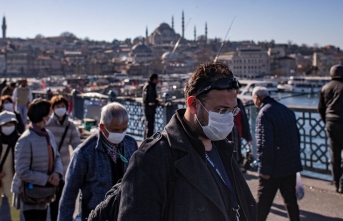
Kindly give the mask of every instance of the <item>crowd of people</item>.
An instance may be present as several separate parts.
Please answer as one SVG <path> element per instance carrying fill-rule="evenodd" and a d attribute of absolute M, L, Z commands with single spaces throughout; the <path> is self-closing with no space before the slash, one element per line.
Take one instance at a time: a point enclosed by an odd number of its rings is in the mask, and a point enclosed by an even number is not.
<path fill-rule="evenodd" d="M 75 214 L 75 201 L 79 202 L 79 213 L 76 217 L 80 220 L 97 221 L 93 213 L 105 213 L 105 210 L 116 210 L 105 206 L 97 206 L 103 201 L 106 194 L 114 185 L 120 182 L 121 195 L 117 204 L 118 213 L 109 220 L 217 220 L 262 221 L 266 220 L 276 193 L 279 189 L 284 200 L 289 219 L 293 221 L 300 220 L 296 192 L 296 173 L 302 170 L 300 155 L 300 137 L 295 115 L 291 110 L 272 98 L 265 87 L 255 87 L 252 93 L 252 100 L 259 112 L 256 119 L 255 138 L 251 136 L 248 119 L 241 100 L 236 97 L 239 92 L 240 84 L 226 65 L 219 63 L 210 63 L 201 66 L 194 71 L 185 88 L 185 96 L 186 108 L 177 110 L 163 131 L 154 133 L 154 122 L 156 107 L 163 104 L 157 99 L 156 86 L 159 77 L 154 73 L 143 88 L 143 111 L 146 123 L 145 140 L 139 148 L 135 139 L 126 133 L 130 117 L 125 107 L 117 102 L 110 102 L 101 109 L 98 131 L 94 133 L 81 143 L 79 131 L 68 115 L 69 101 L 61 95 L 53 95 L 50 100 L 40 98 L 32 100 L 32 95 L 25 78 L 21 81 L 18 88 L 12 83 L 1 90 L 0 119 L 0 200 L 0 221 L 11 220 L 8 204 L 16 208 L 15 212 L 21 221 L 46 221 L 48 216 L 53 221 L 73 221 Z M 334 66 L 331 70 L 332 81 L 322 89 L 319 105 L 319 111 L 325 123 L 330 141 L 332 169 L 336 191 L 342 193 L 343 184 L 341 163 L 343 110 L 341 106 L 343 89 L 343 66 Z M 242 173 L 241 139 L 245 139 L 249 147 L 255 139 L 257 147 L 259 183 L 257 200 L 255 201 Z"/>

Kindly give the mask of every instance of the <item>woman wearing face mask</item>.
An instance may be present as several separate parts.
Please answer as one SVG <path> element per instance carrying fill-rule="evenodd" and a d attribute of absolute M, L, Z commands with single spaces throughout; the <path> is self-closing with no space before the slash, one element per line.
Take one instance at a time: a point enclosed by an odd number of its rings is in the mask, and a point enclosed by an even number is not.
<path fill-rule="evenodd" d="M 0 150 L 0 203 L 0 213 L 3 218 L 2 220 L 11 220 L 10 210 L 8 209 L 10 204 L 8 201 L 12 201 L 11 185 L 14 174 L 14 148 L 18 139 L 20 135 L 16 129 L 17 122 L 18 122 L 14 113 L 8 111 L 4 111 L 0 113 L 0 125 L 1 131 Z M 16 215 L 19 216 L 19 211 L 15 211 Z M 2 195 L 2 201 L 1 199 Z"/>
<path fill-rule="evenodd" d="M 51 119 L 51 105 L 49 101 L 42 99 L 35 99 L 29 104 L 28 111 L 28 116 L 31 122 L 28 129 L 22 134 L 17 143 L 15 149 L 15 173 L 12 185 L 12 191 L 17 195 L 21 194 L 20 203 L 20 208 L 23 212 L 26 221 L 46 221 L 48 202 L 31 204 L 23 202 L 23 198 L 24 190 L 28 188 L 33 190 L 39 188 L 48 190 L 53 186 L 57 187 L 63 175 L 63 169 L 62 164 L 54 136 L 50 131 L 45 128 L 48 123 Z M 36 198 L 44 197 L 40 195 Z"/>
<path fill-rule="evenodd" d="M 17 131 L 21 134 L 23 133 L 25 129 L 25 125 L 23 123 L 20 113 L 15 110 L 14 111 L 14 106 L 13 101 L 11 97 L 12 96 L 6 95 L 4 96 L 2 96 L 1 99 L 0 111 L 5 111 L 13 112 L 15 115 L 18 122 L 17 125 Z"/>
<path fill-rule="evenodd" d="M 60 95 L 54 95 L 51 100 L 51 105 L 53 112 L 53 116 L 46 128 L 50 130 L 54 134 L 57 146 L 60 154 L 63 167 L 64 176 L 68 166 L 70 162 L 70 156 L 69 145 L 74 149 L 80 144 L 80 135 L 74 123 L 69 119 L 67 114 L 68 106 L 68 100 Z M 59 187 L 56 194 L 56 200 L 50 204 L 50 209 L 51 221 L 56 221 L 58 213 L 59 202 L 62 192 L 64 186 L 64 182 L 60 182 Z"/>

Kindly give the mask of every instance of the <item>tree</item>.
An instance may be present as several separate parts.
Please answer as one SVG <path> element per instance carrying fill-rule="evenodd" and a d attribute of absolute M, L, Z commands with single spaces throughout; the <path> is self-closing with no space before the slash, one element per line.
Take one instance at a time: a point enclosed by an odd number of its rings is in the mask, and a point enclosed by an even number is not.
<path fill-rule="evenodd" d="M 35 37 L 35 39 L 41 39 L 46 38 L 41 34 L 37 34 Z"/>
<path fill-rule="evenodd" d="M 62 32 L 60 36 L 63 37 L 72 37 L 76 38 L 76 37 L 73 33 L 69 32 L 63 32 L 63 34 Z"/>

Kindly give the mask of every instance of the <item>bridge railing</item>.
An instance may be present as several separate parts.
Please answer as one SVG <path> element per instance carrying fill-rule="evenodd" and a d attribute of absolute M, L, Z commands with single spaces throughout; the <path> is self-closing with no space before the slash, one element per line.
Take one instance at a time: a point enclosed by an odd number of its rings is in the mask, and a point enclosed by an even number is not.
<path fill-rule="evenodd" d="M 330 160 L 328 140 L 325 129 L 325 126 L 321 120 L 319 115 L 315 107 L 301 107 L 289 106 L 289 108 L 295 112 L 297 119 L 297 123 L 301 138 L 301 159 L 305 170 L 325 174 L 330 174 Z M 127 133 L 133 136 L 138 140 L 143 140 L 144 128 L 144 116 L 142 110 L 142 101 L 140 98 L 118 97 L 115 100 L 125 106 L 129 114 L 129 125 L 127 131 Z M 109 100 L 108 96 L 104 95 L 100 97 L 85 96 L 75 93 L 67 96 L 73 103 L 73 109 L 72 116 L 81 120 L 86 117 L 91 117 L 87 111 L 90 105 L 97 107 L 95 111 L 100 117 L 100 108 L 106 104 Z M 185 104 L 184 101 L 167 101 L 165 107 L 158 107 L 155 116 L 155 131 L 161 131 L 168 122 L 177 109 L 184 108 Z M 255 122 L 258 111 L 253 105 L 250 105 L 245 107 L 249 117 L 251 131 L 253 139 L 252 151 L 254 156 L 256 157 L 256 143 L 254 142 L 255 132 Z M 33 97 L 45 97 L 47 96 L 41 93 L 36 93 Z M 242 145 L 247 145 L 245 141 Z"/>

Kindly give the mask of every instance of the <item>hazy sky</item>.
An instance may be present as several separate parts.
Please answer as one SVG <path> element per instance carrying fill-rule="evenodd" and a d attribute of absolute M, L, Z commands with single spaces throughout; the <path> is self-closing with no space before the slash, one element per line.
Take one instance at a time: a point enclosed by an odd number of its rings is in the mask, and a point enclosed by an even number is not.
<path fill-rule="evenodd" d="M 138 36 L 145 36 L 145 30 L 147 26 L 150 34 L 162 21 L 171 24 L 171 18 L 174 14 L 174 24 L 176 32 L 181 33 L 181 15 L 183 9 L 185 14 L 185 24 L 191 19 L 185 33 L 186 39 L 193 39 L 194 25 L 197 29 L 197 35 L 204 34 L 205 21 L 208 23 L 208 38 L 218 37 L 223 39 L 234 17 L 236 18 L 229 35 L 229 40 L 240 40 L 269 41 L 273 39 L 278 43 L 286 43 L 290 40 L 295 43 L 300 44 L 304 43 L 312 46 L 316 43 L 322 46 L 330 44 L 343 48 L 343 0 L 216 0 L 124 0 L 120 1 L 114 0 L 0 0 L 0 13 L 6 16 L 7 24 L 7 37 L 34 38 L 38 33 L 47 36 L 56 36 L 65 31 L 71 32 L 81 39 L 87 37 L 91 39 L 111 41 L 117 39 L 134 38 Z"/>

